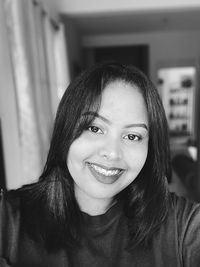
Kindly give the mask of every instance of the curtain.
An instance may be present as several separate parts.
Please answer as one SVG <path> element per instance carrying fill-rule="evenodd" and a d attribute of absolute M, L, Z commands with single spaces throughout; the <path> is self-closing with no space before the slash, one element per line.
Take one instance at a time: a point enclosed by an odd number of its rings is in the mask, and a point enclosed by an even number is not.
<path fill-rule="evenodd" d="M 41 1 L 14 0 L 3 0 L 8 33 L 15 85 L 15 90 L 17 106 L 17 112 L 21 155 L 20 155 L 23 175 L 20 186 L 37 180 L 41 172 L 45 162 L 49 146 L 53 122 L 60 95 L 61 95 L 69 82 L 67 67 L 67 61 L 63 27 L 53 21 L 45 10 Z M 61 48 L 58 54 L 59 44 Z"/>

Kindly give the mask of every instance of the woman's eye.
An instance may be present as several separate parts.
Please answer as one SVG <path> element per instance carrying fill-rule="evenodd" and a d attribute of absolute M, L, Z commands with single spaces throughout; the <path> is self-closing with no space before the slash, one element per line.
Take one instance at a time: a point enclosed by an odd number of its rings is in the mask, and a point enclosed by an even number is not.
<path fill-rule="evenodd" d="M 124 137 L 124 138 L 129 140 L 132 141 L 140 141 L 141 139 L 141 137 L 135 134 L 129 134 Z"/>
<path fill-rule="evenodd" d="M 103 133 L 101 129 L 99 127 L 95 126 L 90 126 L 89 125 L 88 130 L 94 133 L 101 134 Z"/>

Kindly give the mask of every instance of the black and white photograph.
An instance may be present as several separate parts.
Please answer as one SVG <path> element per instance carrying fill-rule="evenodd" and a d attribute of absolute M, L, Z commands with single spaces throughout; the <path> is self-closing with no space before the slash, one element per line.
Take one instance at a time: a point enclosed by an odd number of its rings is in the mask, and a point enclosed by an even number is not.
<path fill-rule="evenodd" d="M 120 0 L 0 0 L 0 267 L 200 267 L 200 0 L 154 0 L 150 1 Z"/>

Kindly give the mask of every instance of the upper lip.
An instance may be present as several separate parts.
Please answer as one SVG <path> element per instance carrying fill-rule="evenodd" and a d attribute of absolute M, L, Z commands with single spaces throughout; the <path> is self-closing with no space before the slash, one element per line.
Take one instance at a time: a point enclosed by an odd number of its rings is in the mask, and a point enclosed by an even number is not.
<path fill-rule="evenodd" d="M 87 162 L 87 164 L 90 164 L 95 165 L 102 168 L 106 170 L 124 170 L 126 169 L 122 168 L 111 166 L 113 167 L 103 165 L 98 163 L 91 162 Z"/>

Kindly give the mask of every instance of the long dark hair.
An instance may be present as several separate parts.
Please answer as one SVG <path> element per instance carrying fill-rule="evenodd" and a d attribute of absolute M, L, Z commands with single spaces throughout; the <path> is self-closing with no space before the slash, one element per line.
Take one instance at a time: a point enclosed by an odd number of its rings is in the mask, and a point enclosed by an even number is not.
<path fill-rule="evenodd" d="M 147 159 L 143 168 L 137 178 L 123 191 L 119 193 L 118 198 L 124 200 L 124 209 L 125 215 L 129 218 L 130 246 L 147 244 L 166 216 L 168 208 L 168 192 L 166 184 L 166 178 L 171 176 L 171 170 L 169 153 L 168 132 L 165 114 L 159 95 L 155 87 L 149 79 L 138 69 L 130 65 L 125 65 L 118 63 L 111 62 L 109 63 L 101 63 L 85 71 L 76 78 L 65 91 L 58 108 L 48 156 L 43 172 L 38 182 L 34 184 L 26 186 L 22 189 L 24 201 L 22 201 L 23 211 L 22 215 L 25 228 L 32 238 L 41 240 L 49 250 L 54 250 L 65 247 L 70 247 L 77 244 L 81 238 L 82 228 L 82 215 L 74 195 L 74 191 L 73 180 L 69 173 L 66 162 L 66 159 L 70 145 L 89 125 L 94 118 L 90 117 L 80 116 L 84 113 L 91 110 L 98 112 L 101 102 L 102 91 L 108 83 L 119 80 L 132 84 L 138 87 L 144 98 L 147 108 L 149 124 L 149 143 Z"/>

